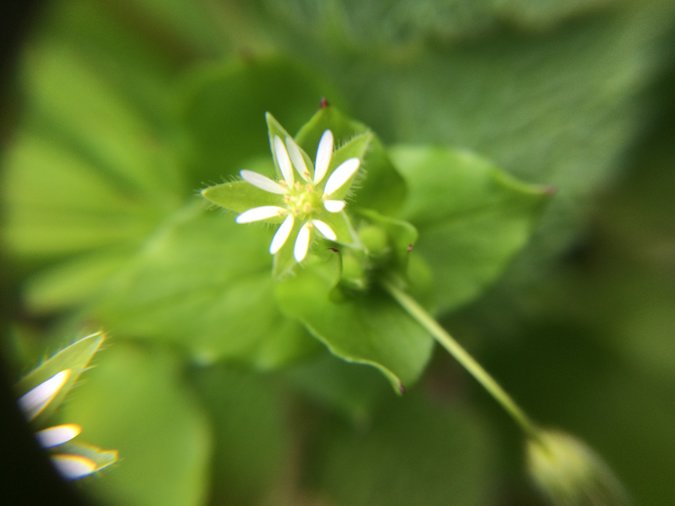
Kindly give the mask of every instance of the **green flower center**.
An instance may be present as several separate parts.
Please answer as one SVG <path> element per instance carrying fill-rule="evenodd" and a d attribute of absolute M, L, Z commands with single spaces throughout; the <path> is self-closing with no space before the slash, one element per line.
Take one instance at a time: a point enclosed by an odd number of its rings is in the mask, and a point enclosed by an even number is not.
<path fill-rule="evenodd" d="M 322 192 L 317 190 L 314 184 L 310 183 L 295 182 L 284 197 L 284 201 L 291 214 L 295 217 L 301 220 L 308 220 L 319 212 L 322 208 Z"/>

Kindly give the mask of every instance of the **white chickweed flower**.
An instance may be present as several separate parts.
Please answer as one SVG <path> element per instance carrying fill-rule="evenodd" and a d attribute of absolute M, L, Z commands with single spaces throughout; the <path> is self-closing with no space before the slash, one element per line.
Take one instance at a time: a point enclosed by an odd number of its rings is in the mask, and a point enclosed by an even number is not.
<path fill-rule="evenodd" d="M 69 442 L 78 436 L 82 430 L 78 424 L 63 424 L 46 428 L 36 432 L 35 436 L 41 446 L 49 451 L 52 462 L 62 476 L 68 479 L 79 479 L 96 471 L 101 467 L 95 461 L 85 456 L 70 452 L 68 448 L 61 448 L 64 444 Z M 27 392 L 18 399 L 18 403 L 27 418 L 32 421 L 54 400 L 67 382 L 71 375 L 71 369 L 66 369 L 54 375 Z"/>
<path fill-rule="evenodd" d="M 273 153 L 275 162 L 282 176 L 281 180 L 275 181 L 259 173 L 247 170 L 240 171 L 242 179 L 265 192 L 280 195 L 280 206 L 266 205 L 246 210 L 236 218 L 236 223 L 248 223 L 283 217 L 283 221 L 277 230 L 271 242 L 269 250 L 271 254 L 276 254 L 287 242 L 295 230 L 297 230 L 293 252 L 296 262 L 302 262 L 308 253 L 314 231 L 329 240 L 336 240 L 337 236 L 332 227 L 320 217 L 340 212 L 346 207 L 346 201 L 335 197 L 354 177 L 360 166 L 360 161 L 357 157 L 348 159 L 335 168 L 327 178 L 333 155 L 334 139 L 331 130 L 326 130 L 321 137 L 318 147 L 314 167 L 305 157 L 302 150 L 290 136 L 283 140 L 278 136 L 273 137 Z M 296 172 L 299 178 L 296 182 Z"/>

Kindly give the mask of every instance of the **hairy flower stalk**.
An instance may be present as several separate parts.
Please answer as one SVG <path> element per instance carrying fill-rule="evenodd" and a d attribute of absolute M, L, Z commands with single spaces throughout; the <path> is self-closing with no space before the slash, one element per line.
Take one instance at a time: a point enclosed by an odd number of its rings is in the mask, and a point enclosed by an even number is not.
<path fill-rule="evenodd" d="M 298 263 L 304 260 L 309 250 L 314 230 L 328 240 L 336 241 L 337 237 L 335 230 L 322 218 L 328 213 L 333 214 L 342 212 L 346 206 L 345 200 L 334 197 L 339 192 L 345 189 L 360 168 L 360 159 L 350 158 L 339 165 L 326 178 L 331 164 L 334 144 L 333 133 L 327 129 L 321 137 L 317 151 L 315 163 L 308 162 L 301 149 L 290 136 L 283 140 L 278 136 L 273 137 L 273 152 L 275 162 L 282 176 L 282 180 L 276 181 L 254 171 L 242 170 L 240 174 L 243 180 L 263 191 L 280 196 L 280 205 L 268 205 L 251 208 L 238 215 L 236 221 L 241 224 L 280 218 L 284 219 L 272 239 L 269 250 L 273 255 L 280 251 L 292 235 L 296 235 L 293 252 L 293 256 Z M 296 180 L 296 172 L 300 179 Z"/>

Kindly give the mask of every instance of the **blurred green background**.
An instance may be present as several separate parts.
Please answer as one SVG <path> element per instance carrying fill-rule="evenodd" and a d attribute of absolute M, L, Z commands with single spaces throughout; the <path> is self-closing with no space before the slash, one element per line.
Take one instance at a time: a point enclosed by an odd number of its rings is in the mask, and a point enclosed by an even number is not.
<path fill-rule="evenodd" d="M 88 441 L 120 450 L 121 464 L 77 486 L 103 504 L 362 505 L 542 505 L 524 477 L 521 439 L 500 411 L 451 359 L 437 352 L 422 381 L 399 399 L 375 372 L 326 359 L 279 368 L 290 355 L 314 351 L 314 343 L 299 341 L 292 352 L 276 349 L 273 342 L 247 342 L 245 325 L 227 329 L 241 339 L 216 351 L 207 346 L 222 329 L 217 308 L 208 305 L 217 290 L 237 280 L 218 271 L 218 250 L 206 253 L 193 225 L 197 189 L 226 179 L 267 147 L 262 111 L 270 110 L 293 132 L 316 110 L 322 96 L 372 127 L 386 143 L 432 143 L 474 150 L 525 181 L 548 185 L 558 190 L 527 247 L 483 297 L 443 317 L 445 326 L 481 360 L 538 421 L 574 432 L 604 456 L 639 505 L 675 505 L 675 148 L 675 69 L 674 62 L 675 6 L 671 1 L 556 0 L 284 1 L 169 0 L 67 0 L 47 2 L 24 45 L 12 89 L 17 106 L 2 152 L 3 254 L 9 261 L 12 331 L 2 343 L 18 374 L 87 326 L 103 325 L 113 336 L 62 415 L 84 425 Z M 176 307 L 152 296 L 163 289 L 179 300 L 192 291 L 200 293 Z M 197 278 L 171 274 L 198 262 L 210 267 Z M 222 215 L 214 214 L 198 226 L 218 235 Z M 191 361 L 184 358 L 185 339 L 196 353 Z M 277 321 L 271 312 L 259 325 Z M 221 303 L 238 304 L 236 293 Z M 265 284 L 247 288 L 264 294 Z"/>

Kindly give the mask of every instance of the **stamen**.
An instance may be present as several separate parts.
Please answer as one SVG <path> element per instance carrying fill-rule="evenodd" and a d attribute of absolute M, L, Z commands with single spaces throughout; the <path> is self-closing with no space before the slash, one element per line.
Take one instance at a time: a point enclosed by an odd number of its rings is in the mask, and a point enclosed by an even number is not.
<path fill-rule="evenodd" d="M 330 196 L 344 186 L 358 170 L 360 165 L 360 160 L 357 158 L 352 158 L 347 160 L 335 169 L 327 181 L 324 191 L 324 195 Z"/>
<path fill-rule="evenodd" d="M 259 207 L 253 208 L 243 212 L 236 218 L 236 222 L 240 224 L 254 222 L 263 220 L 284 215 L 286 210 L 277 206 L 261 206 Z"/>
<path fill-rule="evenodd" d="M 239 172 L 243 179 L 250 184 L 266 192 L 277 194 L 285 194 L 287 190 L 276 182 L 263 175 L 253 171 L 243 170 Z"/>

